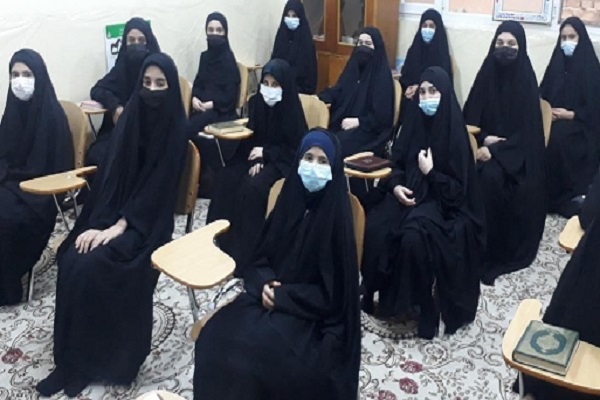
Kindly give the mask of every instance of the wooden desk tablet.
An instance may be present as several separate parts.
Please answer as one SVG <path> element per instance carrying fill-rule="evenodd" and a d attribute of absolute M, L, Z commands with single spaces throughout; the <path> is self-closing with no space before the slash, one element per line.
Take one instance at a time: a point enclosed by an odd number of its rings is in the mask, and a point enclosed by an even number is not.
<path fill-rule="evenodd" d="M 33 180 L 24 181 L 20 183 L 20 187 L 23 191 L 34 194 L 43 195 L 56 195 L 79 189 L 87 184 L 86 180 L 82 177 L 90 174 L 96 171 L 97 167 L 94 166 L 85 167 L 60 173 L 32 179 Z"/>
<path fill-rule="evenodd" d="M 574 251 L 579 243 L 584 233 L 583 229 L 581 227 L 580 222 L 578 216 L 573 216 L 567 223 L 563 230 L 560 234 L 559 239 L 559 246 L 565 250 L 570 253 Z"/>
<path fill-rule="evenodd" d="M 467 129 L 468 133 L 475 136 L 481 132 L 481 128 L 476 126 L 471 125 L 467 125 Z"/>
<path fill-rule="evenodd" d="M 520 394 L 522 399 L 527 390 L 523 387 L 522 374 L 530 375 L 541 380 L 579 392 L 596 395 L 600 395 L 600 349 L 588 343 L 581 341 L 572 361 L 571 365 L 566 376 L 562 376 L 524 365 L 513 360 L 512 354 L 526 328 L 531 320 L 540 320 L 541 304 L 538 300 L 526 299 L 520 305 L 504 336 L 502 346 L 502 354 L 506 363 L 519 372 Z"/>
<path fill-rule="evenodd" d="M 391 167 L 382 168 L 382 169 L 370 172 L 364 172 L 356 170 L 346 167 L 344 167 L 344 171 L 347 177 L 369 180 L 383 179 L 391 175 L 392 171 Z M 362 152 L 346 157 L 343 162 L 351 161 L 360 158 L 375 155 L 371 152 Z"/>

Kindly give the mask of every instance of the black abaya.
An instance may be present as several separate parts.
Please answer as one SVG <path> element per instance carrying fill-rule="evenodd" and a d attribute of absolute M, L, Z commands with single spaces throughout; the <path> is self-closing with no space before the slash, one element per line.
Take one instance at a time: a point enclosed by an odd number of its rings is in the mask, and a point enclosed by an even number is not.
<path fill-rule="evenodd" d="M 600 171 L 599 171 L 593 181 L 588 191 L 583 205 L 579 213 L 579 218 L 581 227 L 585 230 L 589 227 L 596 216 L 600 214 Z"/>
<path fill-rule="evenodd" d="M 477 166 L 485 205 L 488 237 L 487 253 L 482 281 L 491 285 L 498 276 L 525 268 L 535 259 L 544 228 L 546 209 L 545 199 L 544 138 L 537 81 L 527 53 L 525 32 L 519 23 L 509 20 L 498 27 L 488 54 L 477 76 L 464 108 L 465 123 L 481 127 L 482 132 L 477 137 L 479 148 L 487 147 L 492 157 L 488 162 L 478 161 Z M 516 59 L 507 65 L 502 65 L 494 56 L 496 38 L 504 31 L 515 36 L 519 47 Z M 490 134 L 507 139 L 488 146 L 483 145 L 485 140 Z"/>
<path fill-rule="evenodd" d="M 127 385 L 135 378 L 150 349 L 152 326 L 152 297 L 159 273 L 151 267 L 150 258 L 153 251 L 170 240 L 173 229 L 173 215 L 186 144 L 186 117 L 182 106 L 177 70 L 172 60 L 164 54 L 156 53 L 146 58 L 141 71 L 150 66 L 158 66 L 166 76 L 168 85 L 166 96 L 159 107 L 149 108 L 139 96 L 143 74 L 138 79 L 129 101 L 111 136 L 111 150 L 104 164 L 100 167 L 89 198 L 73 230 L 59 249 L 57 260 L 59 271 L 57 289 L 54 341 L 54 357 L 57 368 L 65 372 L 67 381 L 83 377 L 90 381 Z M 76 237 L 90 229 L 104 230 L 114 225 L 121 217 L 128 221 L 125 232 L 105 245 L 101 245 L 85 254 L 80 254 L 75 247 Z"/>
<path fill-rule="evenodd" d="M 92 88 L 90 93 L 91 99 L 102 104 L 107 111 L 104 117 L 96 139 L 88 149 L 85 159 L 86 165 L 100 165 L 104 160 L 110 144 L 110 134 L 114 127 L 113 116 L 117 108 L 126 105 L 135 87 L 145 56 L 161 51 L 158 42 L 152 31 L 150 24 L 141 18 L 136 17 L 129 20 L 125 26 L 117 59 L 115 64 L 108 74 L 98 81 Z M 132 29 L 137 29 L 143 33 L 146 39 L 146 46 L 147 54 L 142 57 L 133 58 L 128 53 L 127 36 Z"/>
<path fill-rule="evenodd" d="M 225 33 L 225 42 L 213 46 L 209 40 L 207 50 L 201 54 L 199 67 L 192 90 L 192 96 L 203 102 L 213 101 L 213 108 L 207 111 L 193 112 L 190 118 L 190 138 L 195 144 L 201 154 L 201 175 L 212 174 L 222 167 L 217 146 L 214 139 L 208 139 L 197 134 L 203 132 L 206 126 L 213 123 L 236 120 L 237 116 L 236 108 L 239 96 L 241 78 L 235 57 L 230 47 L 228 39 L 228 24 L 225 16 L 219 13 L 210 13 L 206 20 L 205 31 L 211 21 L 220 21 Z M 224 159 L 228 161 L 233 154 L 237 144 L 230 141 L 220 141 Z"/>
<path fill-rule="evenodd" d="M 288 0 L 285 6 L 278 31 L 276 35 L 273 51 L 271 57 L 285 60 L 290 64 L 296 76 L 296 81 L 299 93 L 312 94 L 316 93 L 317 79 L 317 57 L 309 22 L 306 16 L 304 6 L 300 0 Z M 293 31 L 286 26 L 284 19 L 290 10 L 294 10 L 300 21 L 300 25 Z"/>
<path fill-rule="evenodd" d="M 367 27 L 360 32 L 371 36 L 375 49 L 368 62 L 363 67 L 359 66 L 360 53 L 365 50 L 360 46 L 356 47 L 345 68 L 335 86 L 327 89 L 318 96 L 321 100 L 332 105 L 329 111 L 331 115 L 329 129 L 336 133 L 341 142 L 344 157 L 364 151 L 371 151 L 382 157 L 386 142 L 392 137 L 394 109 L 394 87 L 391 72 L 389 67 L 384 43 L 380 32 L 377 28 Z M 342 121 L 346 118 L 359 118 L 359 127 L 348 130 L 342 130 Z"/>
<path fill-rule="evenodd" d="M 448 333 L 453 333 L 462 326 L 474 320 L 478 304 L 481 267 L 485 244 L 484 213 L 471 150 L 462 114 L 449 78 L 445 71 L 439 67 L 431 67 L 422 74 L 421 82 L 427 81 L 434 85 L 441 94 L 441 101 L 435 116 L 429 117 L 415 107 L 414 116 L 406 124 L 393 149 L 394 166 L 392 176 L 383 188 L 388 191 L 382 202 L 368 213 L 367 219 L 362 270 L 365 293 L 363 306 L 366 312 L 373 312 L 373 293 L 379 290 L 379 309 L 382 316 L 391 317 L 403 315 L 417 304 L 421 309 L 419 335 L 426 338 L 432 338 L 439 321 L 439 308 Z M 412 190 L 416 205 L 406 207 L 395 198 L 393 191 L 398 184 Z M 434 167 L 426 176 L 421 170 L 418 161 L 419 151 L 431 149 Z"/>
<path fill-rule="evenodd" d="M 453 81 L 453 76 L 452 65 L 446 31 L 442 18 L 439 12 L 434 9 L 429 9 L 422 14 L 419 25 L 419 28 L 407 53 L 405 61 L 401 71 L 400 83 L 404 94 L 410 86 L 419 85 L 421 74 L 429 67 L 438 66 L 445 70 L 449 76 L 451 81 Z M 436 27 L 434 36 L 430 43 L 425 43 L 421 34 L 421 27 L 424 22 L 429 20 L 433 21 Z M 406 113 L 410 109 L 409 105 L 411 101 L 403 95 L 401 100 L 400 119 L 402 122 Z M 418 93 L 414 93 L 413 100 L 418 104 Z"/>
<path fill-rule="evenodd" d="M 358 298 L 358 271 L 350 205 L 348 199 L 339 142 L 331 135 L 329 140 L 335 143 L 335 160 L 331 160 L 333 179 L 320 191 L 309 195 L 295 169 L 307 148 L 300 148 L 274 209 L 260 237 L 259 245 L 245 279 L 246 292 L 215 314 L 200 333 L 195 350 L 194 399 L 249 400 L 279 399 L 300 400 L 323 398 L 338 400 L 356 399 L 360 358 L 360 332 Z M 275 288 L 275 308 L 270 312 L 260 303 L 264 284 L 278 280 L 282 285 Z"/>
<path fill-rule="evenodd" d="M 6 105 L 0 126 L 0 306 L 20 302 L 22 295 L 21 277 L 34 266 L 41 255 L 54 228 L 57 211 L 52 197 L 29 194 L 19 188 L 20 182 L 46 175 L 73 169 L 73 145 L 66 117 L 62 108 L 58 101 L 44 62 L 41 56 L 32 50 L 20 50 L 13 55 L 9 65 L 9 71 L 17 63 L 23 63 L 32 71 L 35 80 L 33 97 L 27 101 L 19 100 L 9 88 Z"/>
<path fill-rule="evenodd" d="M 262 72 L 263 77 L 268 74 L 275 78 L 283 90 L 282 100 L 270 108 L 266 103 L 259 92 L 250 99 L 248 128 L 254 131 L 252 138 L 242 141 L 235 153 L 226 166 L 217 174 L 207 217 L 207 223 L 224 218 L 232 223 L 229 232 L 220 238 L 221 248 L 233 257 L 237 263 L 235 275 L 241 277 L 258 239 L 257 234 L 263 226 L 271 186 L 279 179 L 287 175 L 293 162 L 294 154 L 302 136 L 308 130 L 296 87 L 292 70 L 287 62 L 275 59 L 266 64 Z M 251 150 L 256 147 L 263 147 L 263 158 L 252 161 L 248 160 Z M 263 164 L 263 169 L 254 176 L 250 176 L 249 169 L 257 164 Z"/>
<path fill-rule="evenodd" d="M 600 281 L 600 269 L 598 265 L 597 249 L 600 244 L 600 224 L 597 219 L 598 213 L 595 220 L 586 232 L 560 277 L 558 284 L 543 318 L 544 322 L 579 332 L 580 339 L 595 346 L 600 346 L 600 293 L 597 288 Z M 530 377 L 525 376 L 525 389 L 527 393 L 533 393 L 536 399 L 547 400 L 598 400 L 600 396 L 587 395 L 570 391 Z"/>
<path fill-rule="evenodd" d="M 600 64 L 584 24 L 578 17 L 570 17 L 561 24 L 561 32 L 566 25 L 570 25 L 579 35 L 578 44 L 572 56 L 568 57 L 562 52 L 560 33 L 556 46 L 540 87 L 542 97 L 550 103 L 553 108 L 563 108 L 576 114 L 573 120 L 558 119 L 552 123 L 552 129 L 546 153 L 548 212 L 557 213 L 567 218 L 576 214 L 580 203 L 572 200 L 577 197 L 585 194 L 599 166 L 598 145 L 600 138 L 600 114 L 597 108 L 600 103 L 600 84 L 598 80 L 600 73 Z"/>

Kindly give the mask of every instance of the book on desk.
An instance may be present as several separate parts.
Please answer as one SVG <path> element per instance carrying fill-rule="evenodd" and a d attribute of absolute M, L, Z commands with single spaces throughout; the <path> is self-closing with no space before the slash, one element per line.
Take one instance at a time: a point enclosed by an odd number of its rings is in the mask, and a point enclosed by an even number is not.
<path fill-rule="evenodd" d="M 576 353 L 579 343 L 579 333 L 571 330 L 546 324 L 541 321 L 533 320 L 528 325 L 513 352 L 512 358 L 516 362 L 563 376 L 567 374 L 569 368 L 574 355 Z"/>
<path fill-rule="evenodd" d="M 220 134 L 236 133 L 244 131 L 245 128 L 244 125 L 237 123 L 234 121 L 228 121 L 224 122 L 221 122 L 208 125 L 208 130 L 215 133 Z"/>
<path fill-rule="evenodd" d="M 374 156 L 368 155 L 370 156 L 365 156 L 346 161 L 345 162 L 346 167 L 353 169 L 358 171 L 367 173 L 380 170 L 391 166 L 391 162 L 389 160 Z"/>

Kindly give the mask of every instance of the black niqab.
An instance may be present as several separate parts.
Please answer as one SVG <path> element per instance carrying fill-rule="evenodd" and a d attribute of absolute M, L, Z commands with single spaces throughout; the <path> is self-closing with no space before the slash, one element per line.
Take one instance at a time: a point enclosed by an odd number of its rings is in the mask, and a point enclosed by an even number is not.
<path fill-rule="evenodd" d="M 229 43 L 228 34 L 229 32 L 227 20 L 223 14 L 217 12 L 213 12 L 207 16 L 205 27 L 205 32 L 210 21 L 219 21 L 224 29 L 226 42 L 221 45 L 216 47 L 210 47 L 201 54 L 199 67 L 194 86 L 205 86 L 211 84 L 223 85 L 226 84 L 239 84 L 241 80 L 239 71 L 236 60 Z M 207 98 L 202 98 L 203 101 L 209 101 L 213 100 L 210 96 Z M 212 95 L 216 96 L 217 92 Z"/>
<path fill-rule="evenodd" d="M 278 31 L 276 35 L 271 59 L 281 59 L 285 60 L 289 63 L 296 74 L 296 80 L 298 87 L 298 92 L 306 94 L 315 94 L 317 83 L 317 63 L 316 52 L 309 23 L 306 16 L 304 6 L 300 0 L 288 0 L 285 6 Z M 295 31 L 290 30 L 285 23 L 284 20 L 290 10 L 295 11 L 301 23 Z"/>

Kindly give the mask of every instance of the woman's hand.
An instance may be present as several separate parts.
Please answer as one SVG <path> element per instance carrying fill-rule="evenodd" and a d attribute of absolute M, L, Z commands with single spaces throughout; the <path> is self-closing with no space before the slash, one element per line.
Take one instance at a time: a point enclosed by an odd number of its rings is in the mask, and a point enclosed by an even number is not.
<path fill-rule="evenodd" d="M 417 90 L 419 85 L 411 85 L 413 86 L 409 86 L 406 91 L 405 96 L 408 99 L 412 99 L 414 96 Z"/>
<path fill-rule="evenodd" d="M 359 127 L 360 123 L 358 118 L 346 118 L 342 120 L 342 122 L 341 126 L 343 130 L 350 130 Z"/>
<path fill-rule="evenodd" d="M 194 110 L 194 111 L 201 112 L 205 111 L 203 104 L 197 97 L 193 97 L 192 102 L 192 106 Z"/>
<path fill-rule="evenodd" d="M 263 166 L 264 165 L 260 163 L 255 165 L 249 169 L 249 175 L 252 177 L 256 176 L 262 170 Z"/>
<path fill-rule="evenodd" d="M 95 239 L 102 231 L 94 229 L 89 229 L 78 236 L 75 242 L 75 247 L 79 254 L 84 254 L 88 252 L 92 243 Z"/>
<path fill-rule="evenodd" d="M 415 199 L 411 197 L 408 197 L 413 195 L 413 192 L 409 189 L 401 185 L 398 185 L 394 188 L 393 192 L 398 201 L 402 204 L 406 206 L 414 206 L 416 203 Z"/>
<path fill-rule="evenodd" d="M 491 152 L 490 154 L 489 148 L 484 146 L 478 149 L 476 155 L 477 160 L 480 161 L 485 162 L 489 161 L 492 157 Z"/>
<path fill-rule="evenodd" d="M 125 229 L 115 224 L 109 228 L 102 231 L 95 237 L 91 244 L 90 251 L 94 250 L 98 246 L 107 244 L 111 241 L 124 233 Z"/>
<path fill-rule="evenodd" d="M 113 122 L 116 126 L 118 120 L 122 114 L 124 110 L 124 106 L 120 106 L 116 108 L 113 114 Z"/>
<path fill-rule="evenodd" d="M 262 303 L 265 308 L 270 311 L 274 310 L 275 304 L 275 297 L 274 288 L 281 286 L 281 283 L 277 281 L 271 281 L 263 286 L 262 299 Z"/>
<path fill-rule="evenodd" d="M 484 140 L 484 146 L 486 146 L 487 147 L 499 142 L 505 141 L 506 139 L 502 137 L 492 135 L 488 135 Z"/>
<path fill-rule="evenodd" d="M 203 103 L 202 103 L 204 110 L 205 111 L 206 111 L 210 110 L 214 108 L 214 104 L 213 101 L 208 101 Z"/>
<path fill-rule="evenodd" d="M 263 147 L 254 147 L 251 152 L 248 158 L 249 161 L 252 161 L 258 159 L 262 159 L 263 157 Z"/>
<path fill-rule="evenodd" d="M 426 149 L 428 150 L 423 150 L 419 153 L 418 157 L 418 161 L 419 167 L 421 171 L 424 175 L 428 175 L 431 170 L 432 170 L 434 165 L 433 162 L 433 158 L 432 153 L 430 148 Z"/>
<path fill-rule="evenodd" d="M 575 113 L 566 109 L 562 108 L 553 108 L 552 111 L 552 117 L 553 121 L 560 120 L 573 120 L 575 116 Z"/>

